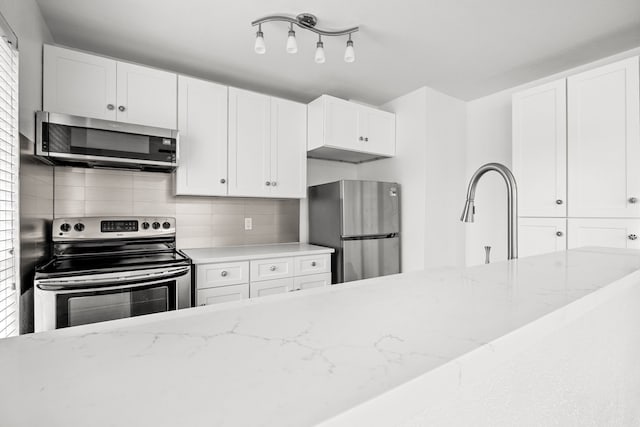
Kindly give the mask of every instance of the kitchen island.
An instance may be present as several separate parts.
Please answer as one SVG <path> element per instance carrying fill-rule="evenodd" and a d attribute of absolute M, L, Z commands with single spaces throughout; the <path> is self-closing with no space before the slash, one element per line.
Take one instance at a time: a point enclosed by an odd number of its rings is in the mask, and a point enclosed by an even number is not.
<path fill-rule="evenodd" d="M 293 293 L 44 332 L 0 341 L 0 426 L 267 426 L 478 425 L 636 425 L 640 419 L 637 401 L 640 391 L 640 251 L 587 248 L 474 267 L 431 270 L 402 274 Z"/>

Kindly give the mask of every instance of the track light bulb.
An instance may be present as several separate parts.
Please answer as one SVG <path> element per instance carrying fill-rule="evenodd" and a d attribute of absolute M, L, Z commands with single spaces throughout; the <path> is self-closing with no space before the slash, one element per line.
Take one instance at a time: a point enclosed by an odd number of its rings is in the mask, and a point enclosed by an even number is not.
<path fill-rule="evenodd" d="M 297 42 L 295 35 L 295 31 L 293 29 L 293 25 L 291 25 L 291 27 L 288 33 L 288 36 L 286 46 L 286 51 L 291 54 L 293 54 L 297 53 L 298 49 Z"/>
<path fill-rule="evenodd" d="M 323 46 L 323 43 L 320 39 L 317 43 L 317 46 L 315 54 L 315 62 L 320 64 L 325 62 L 325 54 Z"/>
<path fill-rule="evenodd" d="M 256 34 L 256 38 L 254 46 L 254 49 L 257 54 L 264 54 L 266 51 L 266 47 L 263 35 L 263 33 L 261 30 L 261 26 L 259 26 L 259 28 Z"/>
<path fill-rule="evenodd" d="M 353 42 L 350 38 L 347 42 L 347 45 L 344 56 L 344 61 L 348 63 L 351 63 L 355 61 L 355 53 L 353 45 Z"/>

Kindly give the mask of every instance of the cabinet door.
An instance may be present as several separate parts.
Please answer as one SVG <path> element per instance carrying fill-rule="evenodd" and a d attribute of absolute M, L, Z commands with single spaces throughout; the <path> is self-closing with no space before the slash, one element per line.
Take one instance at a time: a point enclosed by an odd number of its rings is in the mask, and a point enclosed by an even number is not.
<path fill-rule="evenodd" d="M 117 121 L 171 129 L 177 129 L 177 74 L 127 63 L 117 62 Z"/>
<path fill-rule="evenodd" d="M 360 137 L 364 138 L 364 135 L 360 132 L 358 123 L 359 115 L 359 105 L 340 99 L 326 95 L 324 107 L 324 144 L 333 147 L 362 151 Z"/>
<path fill-rule="evenodd" d="M 640 198 L 640 138 L 639 77 L 638 56 L 576 75 L 568 78 L 568 149 L 569 153 L 568 170 L 569 216 L 590 217 L 640 217 L 640 203 L 630 203 L 629 198 Z"/>
<path fill-rule="evenodd" d="M 331 273 L 325 273 L 321 274 L 318 274 L 306 276 L 294 277 L 294 290 L 302 290 L 314 288 L 327 286 L 331 285 Z"/>
<path fill-rule="evenodd" d="M 176 195 L 225 196 L 227 193 L 227 87 L 218 84 L 183 76 L 178 76 L 178 120 L 179 140 L 178 167 L 176 173 Z"/>
<path fill-rule="evenodd" d="M 562 218 L 519 218 L 519 256 L 523 257 L 558 251 L 565 250 L 567 246 L 566 227 L 566 219 Z"/>
<path fill-rule="evenodd" d="M 271 120 L 270 115 L 271 101 L 269 96 L 229 87 L 229 185 L 228 189 L 229 195 L 266 197 L 270 195 L 271 180 L 270 161 L 270 132 Z"/>
<path fill-rule="evenodd" d="M 270 295 L 283 293 L 290 292 L 294 290 L 294 278 L 286 278 L 284 279 L 280 279 L 256 282 L 250 282 L 250 297 L 252 298 Z"/>
<path fill-rule="evenodd" d="M 197 289 L 196 300 L 196 305 L 200 306 L 209 305 L 233 301 L 236 301 L 249 298 L 249 284 L 238 284 L 229 286 L 201 289 Z"/>
<path fill-rule="evenodd" d="M 568 219 L 568 244 L 569 248 L 576 248 L 586 246 L 595 246 L 619 248 L 623 248 L 640 249 L 640 242 L 637 237 L 640 236 L 640 220 L 636 219 Z"/>
<path fill-rule="evenodd" d="M 307 117 L 305 105 L 290 101 L 271 97 L 271 196 L 278 197 L 306 198 L 306 138 L 307 130 L 306 121 Z"/>
<path fill-rule="evenodd" d="M 109 120 L 116 120 L 116 61 L 101 57 L 52 46 L 45 45 L 43 57 L 43 107 L 45 111 Z"/>
<path fill-rule="evenodd" d="M 566 138 L 566 80 L 562 79 L 515 94 L 512 99 L 513 127 L 513 169 L 519 192 L 519 211 L 522 216 L 536 216 L 559 217 L 566 216 L 567 197 L 566 190 L 566 157 L 567 153 Z"/>
<path fill-rule="evenodd" d="M 362 141 L 360 150 L 387 156 L 395 156 L 395 114 L 370 108 L 364 107 L 360 107 L 359 121 L 360 131 L 364 137 L 364 141 Z"/>

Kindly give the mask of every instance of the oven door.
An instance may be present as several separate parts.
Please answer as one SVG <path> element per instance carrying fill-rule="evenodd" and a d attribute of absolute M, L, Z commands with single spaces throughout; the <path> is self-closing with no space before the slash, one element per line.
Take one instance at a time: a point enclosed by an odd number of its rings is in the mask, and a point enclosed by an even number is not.
<path fill-rule="evenodd" d="M 99 164 L 110 163 L 144 165 L 162 167 L 175 167 L 177 159 L 177 132 L 172 130 L 61 114 L 44 112 L 37 112 L 36 154 L 64 161 L 73 161 Z"/>
<path fill-rule="evenodd" d="M 36 280 L 35 293 L 35 328 L 36 332 L 143 315 L 191 307 L 191 270 L 190 265 L 170 268 L 114 273 L 109 273 Z"/>

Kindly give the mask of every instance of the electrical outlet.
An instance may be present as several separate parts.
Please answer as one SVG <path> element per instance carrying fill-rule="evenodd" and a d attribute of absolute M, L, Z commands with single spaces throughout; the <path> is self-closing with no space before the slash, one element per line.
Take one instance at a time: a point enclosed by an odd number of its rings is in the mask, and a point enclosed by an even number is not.
<path fill-rule="evenodd" d="M 252 230 L 252 218 L 248 217 L 249 218 L 244 218 L 244 226 L 245 230 Z"/>

